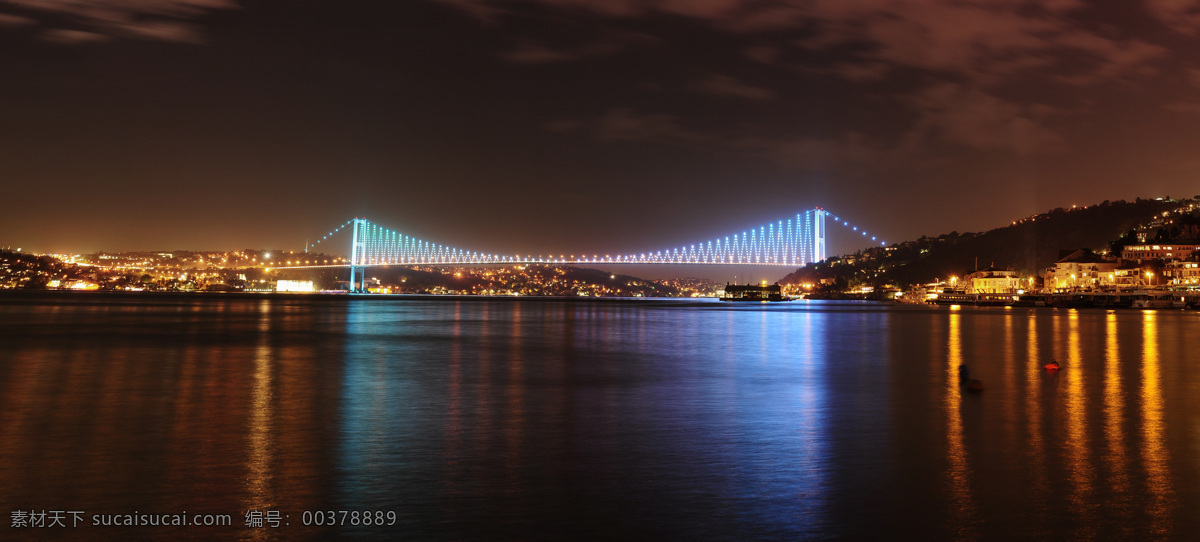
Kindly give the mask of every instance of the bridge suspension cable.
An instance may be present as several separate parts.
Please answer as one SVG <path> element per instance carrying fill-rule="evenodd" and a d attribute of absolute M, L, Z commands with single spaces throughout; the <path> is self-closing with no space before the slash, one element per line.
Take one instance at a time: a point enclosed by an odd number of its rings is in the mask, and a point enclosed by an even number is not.
<path fill-rule="evenodd" d="M 363 218 L 354 218 L 338 226 L 312 244 L 313 249 L 327 242 L 337 233 L 349 227 L 351 231 L 350 267 L 353 281 L 357 268 L 370 266 L 426 264 L 515 264 L 536 263 L 559 264 L 720 264 L 802 266 L 826 259 L 826 218 L 831 218 L 833 222 L 883 245 L 876 237 L 821 208 L 813 208 L 789 218 L 737 233 L 696 243 L 653 252 L 583 256 L 508 255 L 466 250 L 422 240 L 373 223 Z"/>

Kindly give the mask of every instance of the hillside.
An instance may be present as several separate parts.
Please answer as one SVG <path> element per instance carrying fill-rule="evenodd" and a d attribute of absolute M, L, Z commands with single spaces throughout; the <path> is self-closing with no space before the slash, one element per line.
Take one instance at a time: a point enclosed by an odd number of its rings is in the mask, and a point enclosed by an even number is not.
<path fill-rule="evenodd" d="M 1061 251 L 1083 248 L 1106 250 L 1131 229 L 1151 222 L 1165 212 L 1177 209 L 1183 204 L 1178 200 L 1138 200 L 1132 202 L 1120 201 L 1069 209 L 1060 208 L 1017 220 L 1007 226 L 980 233 L 951 233 L 872 249 L 799 269 L 780 280 L 780 284 L 827 283 L 833 278 L 835 288 L 859 285 L 880 286 L 890 284 L 902 287 L 966 274 L 976 269 L 991 266 L 1014 269 L 1026 275 L 1035 275 L 1059 259 Z"/>

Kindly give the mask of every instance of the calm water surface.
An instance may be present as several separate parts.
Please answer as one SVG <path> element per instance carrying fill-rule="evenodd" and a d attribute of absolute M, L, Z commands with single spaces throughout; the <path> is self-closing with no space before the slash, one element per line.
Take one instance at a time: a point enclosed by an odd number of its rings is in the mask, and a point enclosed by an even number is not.
<path fill-rule="evenodd" d="M 191 296 L 141 296 L 45 293 L 0 295 L 0 506 L 5 512 L 0 539 L 208 539 L 405 538 L 414 540 L 665 539 L 707 540 L 920 537 L 927 538 L 1180 539 L 1200 537 L 1200 312 L 935 308 L 836 302 L 734 305 L 710 301 Z M 93 515 L 135 513 L 229 514 L 230 527 L 128 527 L 92 525 Z M 307 511 L 381 511 L 388 526 L 304 526 Z M 16 511 L 83 511 L 78 527 L 12 527 Z M 246 512 L 280 512 L 280 527 L 247 528 Z M 966 364 L 987 389 L 974 394 L 959 387 L 957 365 Z M 1040 370 L 1050 358 L 1064 363 L 1057 375 Z"/>

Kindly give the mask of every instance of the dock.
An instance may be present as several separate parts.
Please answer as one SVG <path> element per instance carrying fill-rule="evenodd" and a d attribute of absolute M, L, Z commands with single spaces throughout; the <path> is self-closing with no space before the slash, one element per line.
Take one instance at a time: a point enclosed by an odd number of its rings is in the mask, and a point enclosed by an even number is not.
<path fill-rule="evenodd" d="M 1137 290 L 1135 291 L 1093 291 L 1081 292 L 1012 294 L 984 293 L 944 292 L 936 294 L 925 303 L 943 305 L 1082 308 L 1097 308 L 1114 309 L 1121 308 L 1144 309 L 1200 309 L 1200 291 L 1184 290 Z"/>

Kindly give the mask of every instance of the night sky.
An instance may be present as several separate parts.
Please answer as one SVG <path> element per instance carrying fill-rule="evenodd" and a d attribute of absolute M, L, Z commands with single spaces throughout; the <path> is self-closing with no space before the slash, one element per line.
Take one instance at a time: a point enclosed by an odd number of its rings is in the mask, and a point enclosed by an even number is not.
<path fill-rule="evenodd" d="M 822 206 L 893 242 L 949 232 L 986 230 L 1049 208 L 1139 197 L 1200 194 L 1200 4 L 1186 0 L 907 0 L 336 0 L 5 0 L 0 6 L 0 244 L 41 252 L 269 248 L 295 248 L 356 216 L 435 242 L 475 251 L 506 253 L 642 252 L 713 239 Z"/>

